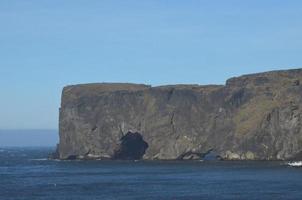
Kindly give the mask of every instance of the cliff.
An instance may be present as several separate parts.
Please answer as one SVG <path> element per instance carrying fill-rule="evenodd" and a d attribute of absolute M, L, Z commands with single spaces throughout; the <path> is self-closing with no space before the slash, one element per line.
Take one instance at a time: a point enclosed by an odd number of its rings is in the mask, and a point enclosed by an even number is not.
<path fill-rule="evenodd" d="M 302 69 L 277 71 L 242 76 L 227 80 L 226 85 L 211 85 L 207 86 L 193 85 L 176 85 L 153 87 L 147 85 L 127 84 L 89 84 L 68 86 L 63 89 L 59 123 L 60 131 L 60 142 L 58 146 L 58 155 L 60 159 L 142 159 L 201 159 L 210 152 L 214 152 L 219 157 L 230 160 L 238 159 L 243 160 L 275 160 L 298 159 L 302 154 L 302 133 L 301 129 L 302 93 Z"/>

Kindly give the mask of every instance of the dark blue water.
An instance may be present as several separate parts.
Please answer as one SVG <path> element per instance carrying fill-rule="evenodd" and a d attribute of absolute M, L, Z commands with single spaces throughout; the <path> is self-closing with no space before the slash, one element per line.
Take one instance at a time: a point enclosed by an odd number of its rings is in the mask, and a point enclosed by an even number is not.
<path fill-rule="evenodd" d="M 121 199 L 129 200 L 135 199 L 144 200 L 153 199 L 174 200 L 181 199 L 185 200 L 198 199 L 246 199 L 302 199 L 302 169 L 287 167 L 284 162 L 220 162 L 216 161 L 202 162 L 134 162 L 93 161 L 52 161 L 44 160 L 53 149 L 49 148 L 0 148 L 0 199 L 9 200 L 27 199 L 32 200 L 37 199 L 62 200 L 69 199 L 73 200 L 82 199 L 102 199 L 106 200 Z"/>

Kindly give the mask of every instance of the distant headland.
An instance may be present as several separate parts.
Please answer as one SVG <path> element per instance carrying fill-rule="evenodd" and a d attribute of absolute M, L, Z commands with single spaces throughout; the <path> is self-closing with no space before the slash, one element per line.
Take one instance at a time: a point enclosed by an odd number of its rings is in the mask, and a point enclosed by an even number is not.
<path fill-rule="evenodd" d="M 147 85 L 123 83 L 98 83 L 67 86 L 63 89 L 59 123 L 60 141 L 55 156 L 60 159 L 110 159 L 185 160 L 202 159 L 211 152 L 220 159 L 231 160 L 283 160 L 300 159 L 302 155 L 302 92 L 302 69 L 292 69 L 294 70 L 275 71 L 241 76 L 227 80 L 225 85 L 173 85 L 154 87 Z"/>

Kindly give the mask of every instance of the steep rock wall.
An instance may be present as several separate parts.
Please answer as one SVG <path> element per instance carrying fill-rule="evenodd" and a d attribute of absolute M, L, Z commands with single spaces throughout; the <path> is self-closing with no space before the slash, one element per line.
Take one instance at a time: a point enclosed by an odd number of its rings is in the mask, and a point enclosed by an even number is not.
<path fill-rule="evenodd" d="M 60 113 L 60 142 L 58 146 L 59 159 L 78 158 L 114 158 L 122 143 L 121 139 L 128 133 L 139 133 L 148 147 L 144 152 L 143 159 L 200 159 L 209 152 L 214 152 L 224 159 L 257 160 L 294 159 L 302 156 L 302 135 L 301 126 L 302 96 L 302 69 L 279 71 L 248 75 L 230 79 L 224 85 L 210 85 L 206 86 L 194 85 L 177 85 L 153 87 L 147 85 L 127 84 L 89 84 L 68 86 L 63 89 Z"/>

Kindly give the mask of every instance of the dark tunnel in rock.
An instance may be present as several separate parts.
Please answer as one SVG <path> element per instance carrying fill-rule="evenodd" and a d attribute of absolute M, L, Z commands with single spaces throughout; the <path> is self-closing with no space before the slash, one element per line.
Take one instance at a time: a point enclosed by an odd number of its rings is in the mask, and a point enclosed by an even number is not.
<path fill-rule="evenodd" d="M 115 151 L 114 154 L 113 159 L 124 160 L 138 160 L 142 159 L 148 147 L 148 143 L 144 141 L 142 136 L 141 134 L 137 132 L 133 133 L 131 132 L 129 132 L 123 136 L 120 140 L 120 143 L 118 147 Z"/>
<path fill-rule="evenodd" d="M 210 150 L 204 154 L 203 159 L 205 161 L 213 161 L 222 160 L 221 156 L 216 152 L 214 150 Z"/>

